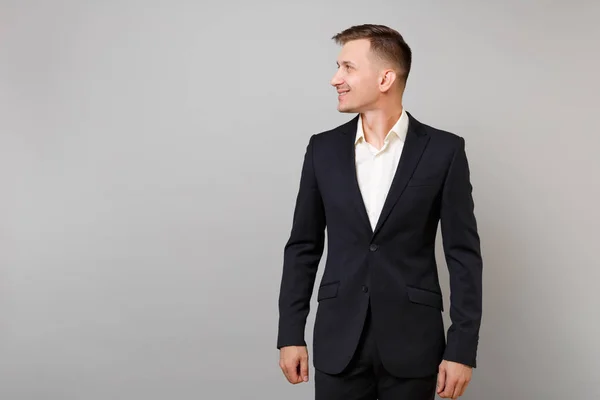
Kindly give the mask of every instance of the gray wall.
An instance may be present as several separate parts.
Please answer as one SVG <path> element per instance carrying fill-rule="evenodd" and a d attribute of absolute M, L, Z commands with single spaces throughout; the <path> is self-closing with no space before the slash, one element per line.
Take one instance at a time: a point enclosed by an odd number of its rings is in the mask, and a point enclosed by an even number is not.
<path fill-rule="evenodd" d="M 335 92 L 329 85 L 339 49 L 329 37 L 354 23 L 383 23 L 402 31 L 414 51 L 414 63 L 405 100 L 406 108 L 422 121 L 466 137 L 484 258 L 484 311 L 478 365 L 464 399 L 588 399 L 600 394 L 600 349 L 598 236 L 600 193 L 598 44 L 600 37 L 598 2 L 502 1 L 461 1 L 315 2 L 159 2 L 110 1 L 0 2 L 0 399 L 37 399 L 308 399 L 313 395 L 313 381 L 297 386 L 288 385 L 278 367 L 276 344 L 277 300 L 283 248 L 289 232 L 303 154 L 310 135 L 345 122 L 352 116 L 337 113 Z M 438 257 L 446 304 L 449 296 L 446 267 L 439 237 Z M 314 310 L 306 333 L 310 345 Z"/>

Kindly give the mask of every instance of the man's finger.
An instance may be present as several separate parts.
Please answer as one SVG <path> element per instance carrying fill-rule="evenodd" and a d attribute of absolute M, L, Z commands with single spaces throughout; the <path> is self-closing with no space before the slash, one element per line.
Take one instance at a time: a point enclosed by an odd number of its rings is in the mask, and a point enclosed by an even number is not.
<path fill-rule="evenodd" d="M 304 382 L 308 382 L 309 376 L 308 358 L 303 356 L 300 362 L 300 377 Z"/>
<path fill-rule="evenodd" d="M 459 392 L 459 396 L 465 395 L 464 394 L 464 393 L 466 390 L 467 386 L 468 386 L 470 381 L 468 379 L 463 386 L 462 386 L 460 394 Z"/>
<path fill-rule="evenodd" d="M 288 364 L 286 369 L 289 377 L 290 382 L 294 384 L 298 383 L 299 377 L 298 370 L 298 366 L 299 366 L 297 361 L 295 361 L 289 364 Z"/>
<path fill-rule="evenodd" d="M 454 379 L 448 378 L 445 383 L 445 387 L 443 393 L 440 394 L 440 397 L 450 398 L 453 395 L 456 384 L 456 380 Z"/>
<path fill-rule="evenodd" d="M 283 360 L 279 360 L 279 367 L 283 373 L 283 374 L 288 381 L 290 380 L 290 378 L 287 373 L 287 368 L 284 361 Z"/>
<path fill-rule="evenodd" d="M 288 363 L 286 362 L 282 362 L 281 367 L 282 371 L 289 382 L 292 382 L 289 369 L 288 367 Z"/>
<path fill-rule="evenodd" d="M 282 365 L 281 368 L 282 371 L 284 375 L 289 382 L 291 382 L 291 378 L 290 378 L 288 370 L 286 365 Z"/>
<path fill-rule="evenodd" d="M 462 385 L 460 381 L 456 386 L 454 390 L 452 395 L 452 399 L 457 399 L 461 394 L 462 389 L 463 387 L 463 383 Z"/>
<path fill-rule="evenodd" d="M 445 369 L 441 368 L 440 369 L 438 373 L 437 392 L 437 394 L 439 394 L 444 390 L 446 377 L 446 373 Z"/>

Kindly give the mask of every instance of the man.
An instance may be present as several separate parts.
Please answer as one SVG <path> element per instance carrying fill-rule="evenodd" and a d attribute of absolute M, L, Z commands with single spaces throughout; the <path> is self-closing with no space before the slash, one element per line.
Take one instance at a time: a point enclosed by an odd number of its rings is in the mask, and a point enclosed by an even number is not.
<path fill-rule="evenodd" d="M 280 366 L 290 383 L 308 382 L 308 354 L 304 334 L 315 277 L 324 246 L 324 231 L 327 226 L 328 256 L 317 296 L 318 306 L 313 334 L 316 400 L 432 400 L 436 392 L 440 397 L 456 399 L 464 393 L 475 367 L 482 308 L 482 261 L 464 139 L 460 136 L 431 127 L 420 122 L 403 108 L 402 98 L 411 64 L 411 50 L 397 31 L 381 25 L 361 25 L 350 28 L 332 37 L 342 48 L 337 62 L 338 69 L 331 82 L 338 92 L 338 112 L 359 113 L 350 121 L 332 130 L 312 135 L 306 148 L 290 236 L 284 250 L 284 261 L 279 301 L 279 326 L 277 347 L 280 351 Z M 450 315 L 452 322 L 445 339 L 442 315 L 443 305 L 434 251 L 438 222 L 441 226 L 444 251 L 450 278 Z"/>

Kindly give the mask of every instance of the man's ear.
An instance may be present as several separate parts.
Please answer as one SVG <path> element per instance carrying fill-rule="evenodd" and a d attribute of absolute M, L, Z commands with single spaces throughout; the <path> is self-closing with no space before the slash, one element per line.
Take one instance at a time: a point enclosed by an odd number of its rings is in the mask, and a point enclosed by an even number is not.
<path fill-rule="evenodd" d="M 386 69 L 383 73 L 380 79 L 380 90 L 384 92 L 388 91 L 396 82 L 398 78 L 397 73 L 392 69 Z"/>

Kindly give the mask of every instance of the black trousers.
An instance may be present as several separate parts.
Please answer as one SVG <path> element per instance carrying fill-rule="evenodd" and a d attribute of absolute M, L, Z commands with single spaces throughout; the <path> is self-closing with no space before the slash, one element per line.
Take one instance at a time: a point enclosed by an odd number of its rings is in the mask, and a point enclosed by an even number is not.
<path fill-rule="evenodd" d="M 437 381 L 437 374 L 422 378 L 401 378 L 390 375 L 382 365 L 372 331 L 370 307 L 365 324 L 357 350 L 348 366 L 339 374 L 331 375 L 315 369 L 315 400 L 434 400 Z"/>

